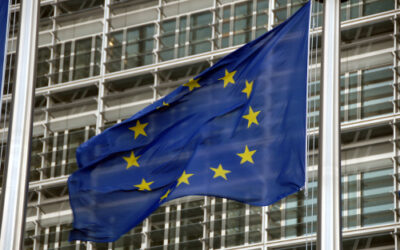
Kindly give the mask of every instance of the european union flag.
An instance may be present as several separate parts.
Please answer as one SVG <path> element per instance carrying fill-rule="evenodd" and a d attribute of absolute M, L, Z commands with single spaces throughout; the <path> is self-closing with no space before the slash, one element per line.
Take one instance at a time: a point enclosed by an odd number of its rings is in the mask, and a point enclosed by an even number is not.
<path fill-rule="evenodd" d="M 74 228 L 69 239 L 102 242 L 114 241 L 139 223 L 165 202 L 187 195 L 205 195 L 223 197 L 254 205 L 264 206 L 275 202 L 286 196 L 298 191 L 305 185 L 307 73 L 308 61 L 309 12 L 310 8 L 309 2 L 289 19 L 274 29 L 223 58 L 213 66 L 181 86 L 170 94 L 117 125 L 108 129 L 80 146 L 77 151 L 78 170 L 70 176 L 68 181 L 71 205 L 74 216 Z"/>

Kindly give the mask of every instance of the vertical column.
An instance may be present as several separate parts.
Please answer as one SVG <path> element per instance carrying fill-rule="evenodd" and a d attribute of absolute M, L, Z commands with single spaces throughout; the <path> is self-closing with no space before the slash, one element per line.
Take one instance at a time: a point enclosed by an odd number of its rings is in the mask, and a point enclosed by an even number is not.
<path fill-rule="evenodd" d="M 60 60 L 58 72 L 58 79 L 57 83 L 59 83 L 63 82 L 64 68 L 65 48 L 66 43 L 62 43 L 61 45 L 59 59 L 54 59 L 56 60 Z M 56 46 L 55 48 L 57 48 Z"/>
<path fill-rule="evenodd" d="M 150 222 L 149 218 L 147 218 L 143 221 L 142 226 L 143 224 L 142 231 L 142 238 L 141 249 L 145 249 L 149 247 L 150 246 L 149 239 L 150 226 Z"/>
<path fill-rule="evenodd" d="M 181 216 L 181 214 L 182 204 L 178 204 L 176 208 L 176 214 L 175 235 L 175 250 L 179 250 L 180 236 Z"/>
<path fill-rule="evenodd" d="M 122 70 L 125 70 L 126 68 L 126 64 L 125 62 L 127 61 L 126 57 L 127 57 L 126 53 L 127 41 L 127 29 L 125 29 L 123 30 L 122 39 L 122 50 L 121 55 L 122 53 L 121 60 L 121 65 L 120 65 Z"/>
<path fill-rule="evenodd" d="M 36 192 L 37 192 L 38 197 L 36 211 L 35 229 L 35 236 L 40 235 L 40 232 L 41 226 L 39 222 L 41 217 L 41 213 L 40 206 L 42 200 L 41 196 L 41 191 L 38 191 L 43 189 L 40 186 L 39 190 L 35 191 Z M 39 249 L 40 245 L 39 239 L 40 238 L 36 237 L 34 239 L 34 244 L 33 249 Z"/>
<path fill-rule="evenodd" d="M 57 75 L 55 74 L 59 72 L 54 72 L 55 57 L 56 53 L 55 54 L 57 38 L 56 33 L 57 27 L 56 22 L 56 18 L 53 18 L 52 21 L 52 30 L 51 34 L 52 40 L 52 47 L 50 51 L 51 53 L 50 58 L 52 59 L 52 63 L 51 61 L 49 71 L 50 78 L 49 76 L 49 81 L 48 85 L 51 85 L 55 83 L 55 81 Z M 53 13 L 54 17 L 56 17 L 58 13 L 58 10 L 57 5 L 53 5 Z"/>
<path fill-rule="evenodd" d="M 47 228 L 46 227 L 44 231 L 43 229 L 44 235 L 44 242 L 43 249 L 46 250 L 50 247 L 48 247 L 49 243 L 49 237 L 50 231 L 48 227 Z"/>
<path fill-rule="evenodd" d="M 245 241 L 244 239 L 245 245 L 247 245 L 249 244 L 250 226 L 250 205 L 246 204 L 245 207 Z"/>
<path fill-rule="evenodd" d="M 226 236 L 226 231 L 227 213 L 227 199 L 223 198 L 225 199 L 222 199 L 222 212 L 221 221 L 222 219 L 221 228 L 221 247 L 222 249 L 225 248 Z"/>
<path fill-rule="evenodd" d="M 210 197 L 211 201 L 210 206 L 210 213 L 209 220 L 210 224 L 209 233 L 209 249 L 214 249 L 214 243 L 213 245 L 214 239 L 214 233 L 215 215 L 215 208 L 216 198 L 214 197 Z"/>
<path fill-rule="evenodd" d="M 163 5 L 163 0 L 159 0 L 158 3 L 157 12 L 158 10 L 157 16 L 156 29 L 154 37 L 155 39 L 155 47 L 153 50 L 154 59 L 154 63 L 156 63 L 160 62 L 159 54 L 160 50 L 160 46 L 161 26 L 161 22 L 163 15 L 163 9 L 162 11 Z M 158 68 L 155 68 L 153 73 L 154 79 L 153 98 L 153 102 L 154 102 L 159 98 L 158 91 L 158 86 L 160 85 L 159 70 Z"/>
<path fill-rule="evenodd" d="M 207 241 L 208 237 L 208 228 L 207 224 L 209 216 L 208 209 L 209 209 L 210 197 L 205 196 L 204 198 L 203 213 L 203 224 L 202 222 L 203 230 L 202 245 L 202 249 L 208 249 L 209 247 L 209 242 Z"/>
<path fill-rule="evenodd" d="M 170 210 L 170 206 L 166 206 L 165 212 L 165 216 L 164 233 L 164 239 L 163 243 L 164 247 L 163 248 L 164 250 L 168 250 L 169 231 L 170 229 L 169 230 Z"/>
<path fill-rule="evenodd" d="M 398 202 L 399 204 L 398 193 L 399 188 L 398 181 L 398 169 L 397 162 L 398 164 L 397 155 L 397 129 L 396 120 L 394 117 L 392 124 L 393 135 L 392 139 L 393 143 L 393 154 L 392 158 L 393 166 L 393 186 L 394 190 L 393 194 L 394 206 L 394 221 L 398 223 L 398 217 L 399 209 Z M 398 249 L 397 244 L 397 235 L 398 231 L 397 227 L 395 227 L 394 232 L 396 237 L 395 238 L 395 249 Z"/>
<path fill-rule="evenodd" d="M 357 173 L 356 180 L 357 186 L 356 190 L 357 190 L 356 194 L 356 198 L 357 206 L 356 204 L 357 210 L 356 209 L 357 218 L 357 226 L 361 226 L 362 221 L 361 220 L 362 199 L 362 194 L 361 190 L 362 186 L 362 175 L 361 173 Z"/>
<path fill-rule="evenodd" d="M 54 240 L 55 238 L 54 247 L 56 249 L 58 249 L 60 246 L 59 242 L 60 238 L 60 225 L 57 225 L 56 227 L 55 234 Z"/>
<path fill-rule="evenodd" d="M 48 111 L 51 105 L 50 103 L 51 103 L 50 93 L 48 91 L 47 94 L 45 96 L 46 100 L 46 104 L 45 119 L 44 123 L 42 123 L 42 125 L 44 128 L 44 134 L 42 151 L 41 158 L 41 165 L 40 176 L 40 180 L 43 180 L 45 176 L 44 177 L 44 172 L 43 170 L 46 164 L 45 155 L 49 150 L 48 147 L 49 147 L 48 142 L 50 128 L 49 130 L 49 120 L 50 120 L 49 116 L 50 116 Z"/>
<path fill-rule="evenodd" d="M 350 94 L 350 80 L 349 76 L 350 76 L 349 72 L 346 72 L 344 78 L 344 114 L 344 121 L 348 121 L 350 116 L 349 113 L 350 106 L 349 102 L 350 102 L 349 98 Z"/>
<path fill-rule="evenodd" d="M 230 26 L 229 31 L 229 41 L 228 46 L 230 47 L 234 45 L 233 42 L 233 38 L 234 34 L 233 29 L 234 31 L 234 22 L 236 13 L 235 12 L 235 5 L 233 4 L 229 5 L 228 5 L 230 9 L 229 26 Z M 224 15 L 223 12 L 225 11 L 222 11 L 222 16 Z M 225 17 L 221 18 L 224 19 L 224 18 Z"/>
<path fill-rule="evenodd" d="M 186 28 L 185 46 L 185 56 L 189 56 L 190 54 L 190 49 L 189 51 L 190 46 L 191 36 L 191 21 L 192 17 L 191 15 L 187 15 Z"/>
<path fill-rule="evenodd" d="M 219 0 L 215 0 L 213 1 L 212 14 L 212 24 L 211 41 L 211 51 L 212 51 L 216 50 L 216 46 L 218 48 L 216 45 L 217 43 L 216 26 L 218 25 L 217 16 L 217 10 L 218 12 L 217 5 L 218 7 L 217 2 Z"/>
<path fill-rule="evenodd" d="M 65 130 L 63 141 L 62 157 L 61 164 L 59 167 L 61 168 L 60 175 L 63 176 L 67 174 L 68 174 L 67 160 L 68 144 L 69 131 L 67 130 Z"/>
<path fill-rule="evenodd" d="M 396 14 L 393 24 L 394 24 L 393 50 L 394 51 L 393 56 L 393 69 L 394 67 L 393 74 L 393 97 L 394 103 L 393 108 L 393 112 L 395 115 L 398 111 L 399 100 L 399 96 L 398 73 L 397 75 L 398 69 L 398 58 L 399 54 L 398 37 L 399 34 L 398 29 L 399 16 Z M 392 123 L 393 133 L 393 157 L 392 162 L 393 160 L 394 178 L 394 202 L 395 202 L 394 206 L 395 210 L 394 217 L 394 221 L 397 222 L 399 221 L 399 200 L 398 196 L 399 188 L 399 181 L 398 183 L 399 178 L 398 157 L 398 151 L 397 147 L 398 143 L 397 138 L 397 126 L 398 120 L 393 118 L 393 125 Z M 395 249 L 399 249 L 398 238 L 398 234 L 399 232 L 397 227 L 395 227 L 394 232 Z M 395 9 L 397 9 L 398 1 L 395 1 Z"/>
<path fill-rule="evenodd" d="M 102 41 L 101 52 L 100 73 L 101 79 L 98 85 L 97 111 L 96 116 L 97 116 L 96 121 L 96 134 L 99 134 L 104 123 L 104 106 L 103 97 L 105 93 L 104 82 L 104 76 L 106 72 L 106 64 L 107 56 L 106 51 L 108 40 L 108 36 L 107 36 L 109 29 L 110 7 L 110 0 L 104 0 L 104 9 L 103 24 Z"/>
<path fill-rule="evenodd" d="M 357 119 L 362 119 L 362 84 L 362 70 L 358 70 L 357 73 L 357 111 L 356 109 L 357 115 Z"/>
<path fill-rule="evenodd" d="M 349 180 L 348 176 L 344 176 L 343 179 L 343 191 L 342 189 L 343 195 L 343 205 L 342 210 L 343 210 L 342 214 L 343 218 L 343 227 L 349 227 L 348 221 L 349 199 Z"/>
<path fill-rule="evenodd" d="M 51 163 L 50 167 L 50 171 L 48 171 L 49 176 L 46 177 L 48 178 L 55 177 L 55 173 L 57 152 L 57 143 L 59 135 L 59 133 L 58 132 L 54 132 L 52 140 L 53 140 L 52 146 L 53 144 L 52 150 Z"/>
<path fill-rule="evenodd" d="M 262 220 L 261 231 L 262 235 L 261 241 L 262 239 L 262 244 L 265 246 L 267 242 L 267 238 L 268 220 L 268 211 L 269 207 L 265 206 L 263 207 L 262 208 Z"/>
<path fill-rule="evenodd" d="M 256 24 L 257 12 L 258 4 L 256 0 L 253 0 L 252 8 L 251 13 L 252 22 L 251 29 L 251 40 L 254 40 L 256 37 L 256 30 L 257 22 Z"/>
<path fill-rule="evenodd" d="M 92 77 L 94 75 L 95 61 L 96 45 L 97 36 L 93 36 L 92 38 L 91 45 L 90 62 L 89 76 Z"/>
<path fill-rule="evenodd" d="M 284 239 L 286 236 L 286 212 L 287 198 L 283 198 L 281 201 L 280 209 L 281 217 L 280 225 L 281 233 L 281 239 Z"/>
<path fill-rule="evenodd" d="M 76 44 L 76 40 L 71 42 L 70 59 L 69 64 L 68 81 L 73 81 L 75 76 L 74 75 L 74 67 L 76 48 L 75 50 Z"/>
<path fill-rule="evenodd" d="M 90 127 L 91 126 L 85 126 L 84 140 L 87 141 L 89 139 Z"/>
<path fill-rule="evenodd" d="M 155 42 L 155 47 L 153 51 L 154 57 L 154 63 L 159 63 L 160 61 L 159 55 L 160 47 L 161 26 L 161 22 L 163 17 L 163 0 L 159 0 L 157 10 L 158 10 L 157 17 L 156 27 Z"/>
<path fill-rule="evenodd" d="M 341 249 L 341 213 L 340 208 L 341 204 L 340 183 L 341 174 L 340 167 L 340 87 L 339 82 L 340 68 L 339 64 L 340 56 L 340 48 L 339 44 L 340 38 L 340 1 L 334 0 L 324 0 L 323 49 L 321 97 L 320 126 L 320 155 L 318 173 L 318 178 L 319 182 L 318 189 L 318 218 L 317 249 Z"/>
<path fill-rule="evenodd" d="M 182 16 L 177 16 L 179 17 L 175 17 L 175 22 L 174 39 L 175 37 L 174 44 L 173 59 L 179 58 L 178 57 L 179 41 L 180 25 L 181 19 L 180 17 Z M 178 14 L 179 12 L 180 4 L 178 4 Z"/>
<path fill-rule="evenodd" d="M 27 195 L 31 137 L 32 133 L 33 107 L 36 66 L 36 59 L 38 22 L 39 0 L 32 0 L 30 1 L 23 1 L 21 5 L 21 15 L 18 44 L 18 54 L 15 83 L 15 87 L 13 91 L 13 104 L 12 109 L 13 113 L 18 115 L 12 115 L 9 133 L 8 148 L 8 153 L 6 162 L 5 179 L 3 186 L 2 206 L 1 215 L 2 220 L 0 238 L 0 249 L 22 249 L 25 223 L 26 207 L 26 197 Z"/>
<path fill-rule="evenodd" d="M 274 15 L 273 10 L 275 7 L 275 0 L 269 0 L 268 11 L 268 31 L 272 29 L 274 20 Z"/>

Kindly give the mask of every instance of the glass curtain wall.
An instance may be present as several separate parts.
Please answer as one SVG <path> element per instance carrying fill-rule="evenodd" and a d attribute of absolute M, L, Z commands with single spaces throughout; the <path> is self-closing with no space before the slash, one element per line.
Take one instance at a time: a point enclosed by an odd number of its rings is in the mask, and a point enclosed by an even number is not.
<path fill-rule="evenodd" d="M 187 197 L 167 203 L 114 243 L 68 242 L 68 234 L 72 227 L 72 216 L 68 199 L 67 177 L 77 168 L 74 155 L 77 147 L 97 133 L 125 119 L 187 81 L 239 46 L 252 40 L 284 21 L 304 4 L 306 0 L 161 0 L 139 1 L 113 0 L 46 0 L 41 3 L 32 153 L 25 240 L 25 249 L 286 249 L 310 249 L 315 246 L 317 203 L 317 184 L 320 69 L 322 6 L 314 3 L 312 24 L 315 28 L 311 39 L 308 117 L 309 124 L 308 177 L 307 194 L 303 191 L 288 197 L 268 207 L 255 207 L 216 197 Z M 344 249 L 362 249 L 378 247 L 391 250 L 398 244 L 399 208 L 399 120 L 399 23 L 400 8 L 398 0 L 351 0 L 342 4 L 341 79 L 342 163 L 342 204 Z M 16 56 L 15 52 L 19 17 L 19 2 L 13 0 L 6 72 L 1 122 L 4 133 L 8 122 Z M 2 140 L 2 149 L 6 144 L 6 135 Z M 0 159 L 4 163 L 4 152 Z"/>

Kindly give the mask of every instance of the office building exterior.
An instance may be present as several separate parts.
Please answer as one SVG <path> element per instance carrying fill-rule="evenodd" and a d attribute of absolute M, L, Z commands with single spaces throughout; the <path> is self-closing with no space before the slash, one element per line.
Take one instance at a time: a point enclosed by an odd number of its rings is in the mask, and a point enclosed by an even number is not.
<path fill-rule="evenodd" d="M 72 225 L 72 217 L 68 197 L 67 178 L 76 168 L 75 150 L 80 144 L 101 131 L 125 119 L 185 83 L 228 53 L 266 32 L 285 20 L 304 4 L 304 0 L 113 0 L 42 0 L 40 10 L 36 87 L 28 204 L 24 245 L 26 249 L 149 249 L 160 250 L 185 249 L 315 249 L 317 204 L 318 125 L 322 6 L 314 2 L 312 22 L 309 85 L 309 118 L 308 185 L 306 190 L 290 196 L 268 207 L 256 207 L 220 198 L 192 196 L 173 201 L 161 207 L 142 223 L 113 243 L 67 242 Z M 342 217 L 344 249 L 400 249 L 399 170 L 400 124 L 399 51 L 400 0 L 351 0 L 342 3 L 341 83 L 342 157 Z M 9 120 L 18 30 L 19 1 L 12 1 L 1 125 L 4 132 Z M 1 134 L 4 148 L 7 136 Z M 2 160 L 6 157 L 2 149 Z"/>

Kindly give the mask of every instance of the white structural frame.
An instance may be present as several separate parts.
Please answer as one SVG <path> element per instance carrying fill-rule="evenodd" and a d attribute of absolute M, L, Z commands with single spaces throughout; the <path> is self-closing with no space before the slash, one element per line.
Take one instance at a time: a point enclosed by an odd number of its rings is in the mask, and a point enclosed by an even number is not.
<path fill-rule="evenodd" d="M 338 250 L 342 248 L 341 225 L 341 189 L 340 136 L 340 68 L 339 64 L 340 60 L 340 1 L 336 0 L 324 0 L 324 19 L 322 51 L 321 103 L 320 120 L 319 166 L 318 169 L 318 188 L 317 249 L 327 249 Z"/>
<path fill-rule="evenodd" d="M 12 109 L 15 115 L 11 115 L 11 127 L 8 142 L 8 151 L 5 175 L 6 176 L 2 197 L 2 218 L 0 240 L 0 249 L 22 249 L 25 225 L 26 205 L 26 199 L 28 188 L 28 177 L 30 162 L 30 147 L 32 131 L 33 109 L 36 69 L 36 60 L 38 21 L 38 16 L 40 0 L 24 1 L 21 5 L 21 16 L 18 47 L 18 54 L 17 65 L 15 89 L 13 93 L 13 102 Z"/>

